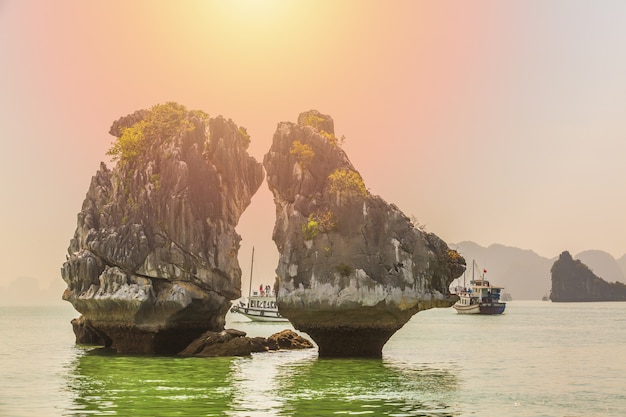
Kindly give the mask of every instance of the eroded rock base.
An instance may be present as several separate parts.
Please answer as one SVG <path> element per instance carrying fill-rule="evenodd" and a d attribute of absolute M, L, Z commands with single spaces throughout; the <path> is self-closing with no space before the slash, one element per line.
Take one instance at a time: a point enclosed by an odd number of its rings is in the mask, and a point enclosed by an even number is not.
<path fill-rule="evenodd" d="M 347 326 L 327 327 L 321 327 L 299 326 L 299 330 L 306 332 L 315 341 L 319 348 L 319 357 L 352 357 L 381 358 L 384 345 L 389 339 L 400 327 L 351 327 Z"/>
<path fill-rule="evenodd" d="M 75 335 L 75 343 L 81 345 L 95 345 L 100 346 L 111 345 L 111 340 L 91 326 L 89 322 L 81 315 L 80 317 L 71 320 L 72 327 Z"/>
<path fill-rule="evenodd" d="M 83 319 L 73 319 L 72 323 L 76 338 L 76 344 L 100 345 L 114 350 L 119 353 L 142 354 L 160 354 L 167 355 L 176 354 L 184 349 L 207 330 L 207 326 L 199 327 L 190 326 L 186 327 L 178 326 L 174 328 L 153 330 L 140 328 L 135 326 L 91 324 Z"/>
<path fill-rule="evenodd" d="M 111 338 L 112 342 L 110 347 L 121 353 L 161 354 L 166 355 L 175 354 L 181 351 L 195 339 L 208 329 L 205 327 L 178 327 L 153 331 L 143 329 L 134 327 L 110 326 L 101 330 Z"/>

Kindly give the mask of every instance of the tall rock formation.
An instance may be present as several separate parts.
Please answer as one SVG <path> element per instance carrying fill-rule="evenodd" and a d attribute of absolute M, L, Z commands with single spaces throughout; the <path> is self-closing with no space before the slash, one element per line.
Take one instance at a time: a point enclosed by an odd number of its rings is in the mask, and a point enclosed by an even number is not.
<path fill-rule="evenodd" d="M 418 311 L 435 307 L 449 307 L 456 299 L 449 294 L 448 287 L 452 280 L 462 274 L 465 268 L 465 260 L 435 235 L 417 229 L 397 207 L 368 192 L 360 175 L 351 164 L 334 133 L 333 119 L 314 110 L 300 114 L 297 124 L 288 122 L 279 123 L 270 150 L 264 157 L 267 180 L 276 204 L 276 221 L 273 237 L 279 251 L 277 304 L 281 313 L 288 318 L 296 328 L 309 334 L 318 343 L 320 356 L 381 356 L 385 342 Z"/>
<path fill-rule="evenodd" d="M 553 265 L 551 269 L 552 279 L 551 300 L 555 302 L 609 301 L 626 301 L 626 285 L 618 282 L 610 283 L 597 276 L 584 264 L 579 260 L 574 260 L 568 251 L 564 251 Z"/>
<path fill-rule="evenodd" d="M 62 276 L 68 286 L 63 295 L 84 317 L 82 322 L 120 352 L 176 353 L 206 330 L 221 331 L 224 327 L 226 313 L 232 300 L 240 297 L 241 275 L 237 257 L 240 239 L 235 230 L 239 218 L 263 180 L 263 169 L 260 163 L 246 153 L 250 138 L 245 129 L 222 117 L 212 118 L 200 111 L 190 111 L 175 103 L 167 103 L 123 117 L 114 123 L 110 131 L 117 139 L 109 152 L 118 162 L 112 171 L 103 162 L 93 178 L 78 218 L 78 226 L 68 248 L 69 255 L 62 268 Z"/>

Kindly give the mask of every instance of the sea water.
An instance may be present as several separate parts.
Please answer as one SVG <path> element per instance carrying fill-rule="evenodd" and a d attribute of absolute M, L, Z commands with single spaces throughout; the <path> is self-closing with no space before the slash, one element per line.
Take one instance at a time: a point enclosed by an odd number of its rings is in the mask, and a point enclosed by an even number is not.
<path fill-rule="evenodd" d="M 78 316 L 69 304 L 43 308 L 22 307 L 0 308 L 0 416 L 341 416 L 345 415 L 408 416 L 626 416 L 626 303 L 556 303 L 536 301 L 511 301 L 503 316 L 458 315 L 453 309 L 434 309 L 419 313 L 389 340 L 384 349 L 382 359 L 319 359 L 315 349 L 254 354 L 244 358 L 190 358 L 118 355 L 99 348 L 75 346 L 69 319 Z M 253 323 L 229 314 L 227 326 L 240 329 L 252 336 L 266 336 L 292 326 L 287 323 Z"/>

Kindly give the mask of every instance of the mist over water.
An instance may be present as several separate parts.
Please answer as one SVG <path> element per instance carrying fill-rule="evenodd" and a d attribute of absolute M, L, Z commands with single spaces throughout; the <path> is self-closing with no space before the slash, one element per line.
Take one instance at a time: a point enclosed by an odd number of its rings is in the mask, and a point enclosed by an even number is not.
<path fill-rule="evenodd" d="M 449 309 L 435 309 L 419 313 L 387 342 L 381 359 L 319 359 L 315 350 L 273 352 L 242 358 L 189 358 L 117 355 L 98 348 L 75 346 L 69 319 L 78 315 L 69 307 L 33 308 L 0 308 L 0 370 L 0 416 L 83 416 L 87 415 L 150 416 L 285 416 L 332 415 L 447 416 L 623 416 L 626 408 L 626 303 L 577 303 L 563 304 L 535 301 L 512 301 L 503 316 L 462 316 Z M 241 321 L 229 315 L 228 327 L 244 330 L 251 336 L 265 336 L 290 326 L 283 323 L 261 324 Z"/>

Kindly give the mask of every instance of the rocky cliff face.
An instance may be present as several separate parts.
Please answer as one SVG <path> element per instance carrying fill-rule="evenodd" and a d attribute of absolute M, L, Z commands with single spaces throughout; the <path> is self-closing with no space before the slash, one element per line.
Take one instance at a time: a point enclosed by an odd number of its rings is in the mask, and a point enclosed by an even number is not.
<path fill-rule="evenodd" d="M 552 279 L 551 300 L 555 302 L 607 301 L 626 301 L 626 285 L 618 282 L 612 283 L 607 282 L 597 276 L 584 264 L 579 260 L 574 260 L 568 251 L 564 251 L 553 265 L 551 269 Z"/>
<path fill-rule="evenodd" d="M 333 119 L 314 110 L 300 115 L 297 123 L 279 123 L 269 152 L 264 159 L 268 182 L 276 204 L 276 221 L 273 237 L 280 253 L 278 269 L 278 303 L 280 312 L 298 329 L 308 333 L 318 343 L 320 356 L 380 356 L 385 342 L 418 311 L 435 307 L 449 307 L 456 300 L 449 295 L 448 287 L 452 280 L 462 274 L 465 268 L 465 260 L 434 234 L 424 232 L 414 227 L 409 219 L 395 206 L 368 192 L 360 175 L 351 164 L 334 133 Z"/>
<path fill-rule="evenodd" d="M 110 152 L 119 162 L 112 171 L 103 164 L 93 178 L 78 218 L 78 226 L 68 248 L 69 256 L 62 268 L 62 276 L 68 286 L 63 295 L 84 317 L 84 323 L 118 351 L 127 352 L 176 353 L 206 330 L 222 331 L 230 301 L 240 296 L 240 270 L 237 258 L 240 238 L 235 229 L 241 214 L 262 182 L 263 166 L 246 153 L 249 137 L 244 129 L 221 117 L 212 118 L 200 111 L 190 111 L 173 102 L 121 118 L 112 125 L 111 134 L 118 137 Z"/>

